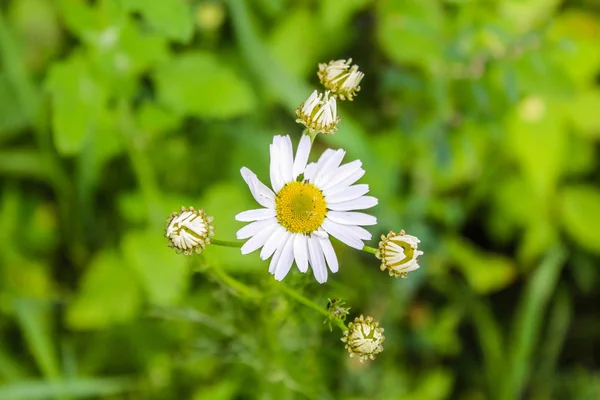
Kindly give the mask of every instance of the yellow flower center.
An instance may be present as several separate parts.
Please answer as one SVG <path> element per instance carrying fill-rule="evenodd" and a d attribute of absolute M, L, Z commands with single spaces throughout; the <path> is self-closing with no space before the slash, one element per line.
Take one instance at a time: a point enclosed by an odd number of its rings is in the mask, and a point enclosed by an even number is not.
<path fill-rule="evenodd" d="M 312 184 L 301 182 L 290 182 L 283 187 L 276 196 L 276 215 L 280 224 L 290 232 L 307 234 L 315 231 L 324 221 L 327 211 L 327 205 L 321 190 Z"/>
<path fill-rule="evenodd" d="M 411 260 L 414 256 L 414 251 L 415 251 L 412 246 L 408 243 L 400 239 L 396 238 L 390 238 L 389 241 L 399 246 L 403 249 L 405 257 L 397 263 L 394 263 L 390 266 L 396 266 L 401 265 Z"/>

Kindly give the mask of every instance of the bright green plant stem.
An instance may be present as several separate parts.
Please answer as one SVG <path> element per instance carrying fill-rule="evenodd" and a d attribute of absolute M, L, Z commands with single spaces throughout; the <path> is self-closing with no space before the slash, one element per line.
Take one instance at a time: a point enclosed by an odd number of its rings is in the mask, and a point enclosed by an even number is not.
<path fill-rule="evenodd" d="M 255 300 L 259 300 L 262 298 L 262 294 L 258 291 L 251 287 L 241 282 L 234 278 L 222 269 L 211 265 L 205 265 L 202 271 L 205 271 L 211 274 L 220 281 L 227 286 L 231 288 L 243 296 Z"/>
<path fill-rule="evenodd" d="M 362 251 L 376 255 L 375 254 L 377 253 L 378 249 L 372 247 L 366 246 L 364 246 L 362 250 Z"/>
<path fill-rule="evenodd" d="M 211 238 L 210 240 L 210 244 L 226 247 L 241 248 L 244 243 L 245 242 L 240 241 L 240 242 L 229 241 L 216 239 Z"/>
<path fill-rule="evenodd" d="M 290 297 L 291 297 L 300 303 L 320 313 L 326 317 L 329 318 L 330 315 L 328 310 L 307 298 L 297 291 L 284 284 L 281 284 L 277 286 Z M 336 324 L 342 331 L 346 331 L 348 329 L 343 321 L 337 320 L 333 320 Z"/>

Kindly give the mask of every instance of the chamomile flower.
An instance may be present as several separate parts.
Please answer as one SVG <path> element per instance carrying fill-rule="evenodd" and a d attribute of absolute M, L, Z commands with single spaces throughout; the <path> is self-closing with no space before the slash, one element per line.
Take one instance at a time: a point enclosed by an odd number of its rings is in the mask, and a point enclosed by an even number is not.
<path fill-rule="evenodd" d="M 380 268 L 383 271 L 388 270 L 390 276 L 406 278 L 408 273 L 419 268 L 418 257 L 423 255 L 423 251 L 417 249 L 420 242 L 418 238 L 412 235 L 406 234 L 403 229 L 398 234 L 391 230 L 387 235 L 382 235 L 376 255 L 376 257 L 382 261 Z"/>
<path fill-rule="evenodd" d="M 353 184 L 365 174 L 358 160 L 339 166 L 345 154 L 343 150 L 326 150 L 316 163 L 307 164 L 311 143 L 310 138 L 303 134 L 294 158 L 290 136 L 275 136 L 270 147 L 270 177 L 272 190 L 261 182 L 255 174 L 245 167 L 240 171 L 254 198 L 263 208 L 245 211 L 235 216 L 238 221 L 251 222 L 237 232 L 237 239 L 248 239 L 240 250 L 244 255 L 261 248 L 260 257 L 265 260 L 272 256 L 268 270 L 277 280 L 281 280 L 288 274 L 294 261 L 301 272 L 306 272 L 310 264 L 316 280 L 320 283 L 326 282 L 328 276 L 327 265 L 332 273 L 338 272 L 338 260 L 330 240 L 329 234 L 352 248 L 363 249 L 363 240 L 371 240 L 371 234 L 361 226 L 376 225 L 376 217 L 352 210 L 369 209 L 377 204 L 377 198 L 365 195 L 369 190 L 368 184 Z"/>
<path fill-rule="evenodd" d="M 319 69 L 317 74 L 321 82 L 326 89 L 330 90 L 334 96 L 339 96 L 341 100 L 347 100 L 352 101 L 357 92 L 360 91 L 360 83 L 364 76 L 358 69 L 357 65 L 351 65 L 352 59 L 345 60 L 341 60 L 331 61 L 325 65 L 325 63 L 319 64 Z"/>
<path fill-rule="evenodd" d="M 194 251 L 199 254 L 210 241 L 210 236 L 214 236 L 214 229 L 212 225 L 213 217 L 207 216 L 203 209 L 195 210 L 192 206 L 187 209 L 183 206 L 180 212 L 176 212 L 172 213 L 167 221 L 167 225 L 165 235 L 169 240 L 169 247 L 175 248 L 177 252 L 182 252 L 186 255 L 191 255 Z"/>
<path fill-rule="evenodd" d="M 305 126 L 311 132 L 320 132 L 326 134 L 333 134 L 337 129 L 337 125 L 341 119 L 337 115 L 337 111 L 336 100 L 334 96 L 329 96 L 329 92 L 319 93 L 315 90 L 304 103 L 301 104 L 295 112 L 298 117 L 297 122 Z"/>
<path fill-rule="evenodd" d="M 366 318 L 362 315 L 347 325 L 349 329 L 345 331 L 341 340 L 346 343 L 345 347 L 348 351 L 351 358 L 358 357 L 361 363 L 369 359 L 374 360 L 376 355 L 383 351 L 382 343 L 385 339 L 383 334 L 384 330 L 372 317 L 368 316 Z"/>

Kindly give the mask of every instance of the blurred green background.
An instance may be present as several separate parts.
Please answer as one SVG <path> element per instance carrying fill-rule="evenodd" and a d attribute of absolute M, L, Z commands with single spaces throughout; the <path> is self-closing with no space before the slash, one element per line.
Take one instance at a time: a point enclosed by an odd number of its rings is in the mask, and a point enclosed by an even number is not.
<path fill-rule="evenodd" d="M 1 0 L 0 13 L 0 399 L 434 399 L 600 399 L 600 270 L 600 163 L 600 3 L 593 0 L 305 0 L 206 1 L 191 0 Z M 204 209 L 215 218 L 216 238 L 233 239 L 241 225 L 232 216 L 255 205 L 238 171 L 246 165 L 268 182 L 268 146 L 274 134 L 290 134 L 296 144 L 301 134 L 292 111 L 318 86 L 317 63 L 351 56 L 366 75 L 354 103 L 339 102 L 342 121 L 337 135 L 317 138 L 312 158 L 328 147 L 347 149 L 346 161 L 361 159 L 367 172 L 363 180 L 379 200 L 373 246 L 382 232 L 404 229 L 422 239 L 421 269 L 400 280 L 389 277 L 372 256 L 335 243 L 341 268 L 324 286 L 294 270 L 283 283 L 326 307 L 328 298 L 343 298 L 351 308 L 351 318 L 363 313 L 379 320 L 385 329 L 384 352 L 364 366 L 348 357 L 337 329 L 330 332 L 321 315 L 284 294 L 256 253 L 242 258 L 238 250 L 211 246 L 201 255 L 186 257 L 167 248 L 163 229 L 168 214 L 184 205 Z M 238 289 L 229 276 L 252 287 L 251 292 Z"/>

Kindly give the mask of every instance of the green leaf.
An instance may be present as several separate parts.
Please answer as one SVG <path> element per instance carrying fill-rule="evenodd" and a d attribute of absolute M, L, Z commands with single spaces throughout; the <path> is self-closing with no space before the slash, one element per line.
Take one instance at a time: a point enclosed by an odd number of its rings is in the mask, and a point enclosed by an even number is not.
<path fill-rule="evenodd" d="M 546 308 L 554 291 L 567 255 L 564 249 L 559 247 L 554 247 L 549 250 L 541 263 L 530 276 L 520 298 L 513 322 L 508 344 L 508 352 L 505 356 L 505 377 L 498 386 L 498 399 L 510 399 L 521 398 L 533 364 L 534 359 L 539 357 L 536 350 L 541 327 L 543 322 Z"/>
<path fill-rule="evenodd" d="M 560 42 L 563 46 L 556 46 L 553 56 L 554 60 L 573 81 L 583 87 L 587 87 L 594 82 L 597 73 L 600 68 L 600 55 L 597 38 L 600 37 L 600 22 L 596 16 L 592 13 L 588 13 L 574 9 L 570 9 L 557 16 L 550 32 L 549 37 Z"/>
<path fill-rule="evenodd" d="M 531 0 L 527 1 L 515 0 L 504 0 L 499 3 L 503 16 L 513 24 L 513 28 L 518 32 L 528 32 L 545 19 L 551 15 L 560 2 L 560 0 Z"/>
<path fill-rule="evenodd" d="M 172 0 L 168 1 L 162 0 L 121 0 L 122 5 L 130 11 L 135 11 L 140 13 L 150 26 L 171 39 L 186 43 L 190 41 L 192 37 L 194 28 L 191 9 L 188 1 L 182 0 Z"/>
<path fill-rule="evenodd" d="M 163 104 L 182 114 L 191 114 L 199 117 L 218 118 L 230 118 L 249 113 L 255 106 L 256 100 L 248 82 L 239 77 L 233 69 L 213 55 L 206 53 L 197 52 L 184 54 L 164 65 L 156 72 L 155 77 L 158 88 L 158 95 Z"/>
<path fill-rule="evenodd" d="M 186 292 L 189 274 L 186 265 L 186 256 L 179 254 L 167 246 L 167 240 L 162 232 L 147 231 L 145 232 L 133 232 L 126 235 L 121 244 L 123 253 L 127 262 L 136 272 L 151 302 L 160 305 L 170 305 L 178 302 Z"/>
<path fill-rule="evenodd" d="M 348 31 L 347 26 L 352 23 L 352 17 L 358 12 L 366 7 L 372 0 L 348 0 L 341 2 L 338 0 L 322 0 L 318 3 L 320 7 L 319 14 L 323 28 L 330 32 L 334 30 L 345 32 L 347 37 Z M 335 37 L 338 41 L 343 39 Z M 322 60 L 326 62 L 330 60 Z"/>
<path fill-rule="evenodd" d="M 594 88 L 584 92 L 570 99 L 566 106 L 567 113 L 576 129 L 575 132 L 584 137 L 595 139 L 600 139 L 600 90 Z"/>
<path fill-rule="evenodd" d="M 34 380 L 26 380 L 0 386 L 0 398 L 7 400 L 45 400 L 51 398 L 100 398 L 97 396 L 109 396 L 133 390 L 136 388 L 136 382 L 131 379 L 125 378 L 81 378 L 72 380 L 60 381 Z"/>
<path fill-rule="evenodd" d="M 405 397 L 406 400 L 428 399 L 433 400 L 440 400 L 448 398 L 452 390 L 455 380 L 454 375 L 450 370 L 442 368 L 438 368 L 434 369 L 430 369 L 419 381 L 418 385 L 410 395 Z"/>
<path fill-rule="evenodd" d="M 303 8 L 298 8 L 288 13 L 287 12 L 269 37 L 268 47 L 274 58 L 280 63 L 282 67 L 295 76 L 300 77 L 304 76 L 312 71 L 316 74 L 317 68 L 317 57 L 319 53 L 321 42 L 320 33 L 314 27 L 315 22 L 314 20 L 315 16 L 309 11 Z"/>
<path fill-rule="evenodd" d="M 561 216 L 563 225 L 567 233 L 582 246 L 587 249 L 596 253 L 600 253 L 600 237 L 598 234 L 598 226 L 600 226 L 600 190 L 591 186 L 577 185 L 564 188 L 561 195 Z"/>
<path fill-rule="evenodd" d="M 21 47 L 26 65 L 28 70 L 41 71 L 57 52 L 61 44 L 62 37 L 57 14 L 54 3 L 46 0 L 22 0 L 20 1 L 11 3 L 10 16 L 13 25 L 21 43 Z"/>
<path fill-rule="evenodd" d="M 154 138 L 156 138 L 168 131 L 177 129 L 181 121 L 178 115 L 172 113 L 157 105 L 156 103 L 147 101 L 143 103 L 137 111 L 136 116 L 139 128 L 145 133 Z"/>
<path fill-rule="evenodd" d="M 204 387 L 193 396 L 193 400 L 225 400 L 234 398 L 237 390 L 237 382 L 230 380 L 225 380 L 214 384 L 214 385 L 208 387 Z"/>
<path fill-rule="evenodd" d="M 519 259 L 524 263 L 530 264 L 538 258 L 550 248 L 557 244 L 559 239 L 556 227 L 547 219 L 545 215 L 541 218 L 532 217 L 522 237 L 518 252 Z"/>
<path fill-rule="evenodd" d="M 378 12 L 377 39 L 383 51 L 391 58 L 398 63 L 415 63 L 427 67 L 441 59 L 443 53 L 442 46 L 444 39 L 442 30 L 444 23 L 443 16 L 438 2 L 430 0 L 400 2 L 391 0 L 384 0 L 379 3 Z"/>
<path fill-rule="evenodd" d="M 21 331 L 26 341 L 28 347 L 39 368 L 46 378 L 58 378 L 60 374 L 59 364 L 50 327 L 50 321 L 51 311 L 50 305 L 37 300 L 26 298 L 15 299 L 14 308 Z"/>
<path fill-rule="evenodd" d="M 93 259 L 84 276 L 79 290 L 73 302 L 70 303 L 67 312 L 66 319 L 69 326 L 75 329 L 91 329 L 102 328 L 116 323 L 125 322 L 134 317 L 141 303 L 141 294 L 135 273 L 129 269 L 128 265 L 114 252 L 108 251 L 99 254 Z"/>
<path fill-rule="evenodd" d="M 19 133 L 18 131 L 25 127 L 29 122 L 25 113 L 21 109 L 14 93 L 10 86 L 10 83 L 5 74 L 0 72 L 0 110 L 2 110 L 2 118 L 0 118 L 0 140 L 11 137 Z"/>
<path fill-rule="evenodd" d="M 524 175 L 530 183 L 537 194 L 546 199 L 552 194 L 559 178 L 563 173 L 567 144 L 564 116 L 561 109 L 554 103 L 544 98 L 536 96 L 532 96 L 525 99 L 520 103 L 516 112 L 510 115 L 507 123 L 509 147 L 520 165 Z"/>
<path fill-rule="evenodd" d="M 47 84 L 51 95 L 53 137 L 56 148 L 64 156 L 74 155 L 80 152 L 86 135 L 96 128 L 98 118 L 102 112 L 106 96 L 101 85 L 95 79 L 89 70 L 85 60 L 80 56 L 76 54 L 64 61 L 54 64 L 50 71 Z"/>
<path fill-rule="evenodd" d="M 92 8 L 86 4 L 88 3 L 77 0 L 58 0 L 58 8 L 63 21 L 67 28 L 77 35 L 83 37 L 85 33 L 97 26 L 97 21 Z"/>
<path fill-rule="evenodd" d="M 479 293 L 488 293 L 496 291 L 509 285 L 514 280 L 515 274 L 515 269 L 513 263 L 508 259 L 500 255 L 489 253 L 479 249 L 464 239 L 457 237 L 450 237 L 446 239 L 446 247 L 452 260 L 461 270 L 475 291 Z"/>

